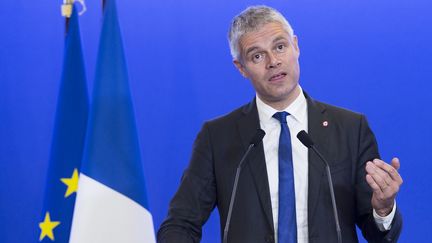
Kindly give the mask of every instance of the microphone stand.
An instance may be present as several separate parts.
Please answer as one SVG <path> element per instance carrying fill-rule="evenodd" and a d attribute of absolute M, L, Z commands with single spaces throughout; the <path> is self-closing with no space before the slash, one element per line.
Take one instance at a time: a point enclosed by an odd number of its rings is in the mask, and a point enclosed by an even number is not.
<path fill-rule="evenodd" d="M 227 240 L 230 222 L 232 214 L 233 205 L 235 200 L 239 177 L 241 171 L 242 165 L 245 160 L 247 156 L 255 145 L 256 144 L 250 144 L 246 152 L 243 156 L 236 170 L 235 181 L 234 180 L 233 190 L 231 196 L 226 224 L 224 229 L 223 242 L 223 243 L 227 243 L 228 242 Z"/>
<path fill-rule="evenodd" d="M 337 235 L 338 239 L 338 243 L 342 243 L 342 239 L 340 225 L 338 217 L 338 215 L 336 203 L 335 196 L 332 179 L 331 175 L 330 168 L 327 162 L 319 151 L 313 145 L 309 148 L 311 148 L 325 164 L 328 181 L 332 203 L 334 217 L 335 219 Z"/>

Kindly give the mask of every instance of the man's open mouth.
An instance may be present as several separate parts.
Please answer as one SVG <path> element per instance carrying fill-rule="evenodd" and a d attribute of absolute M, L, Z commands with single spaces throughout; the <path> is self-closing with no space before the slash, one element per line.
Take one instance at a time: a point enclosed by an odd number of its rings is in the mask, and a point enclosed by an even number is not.
<path fill-rule="evenodd" d="M 287 75 L 285 72 L 281 72 L 277 74 L 270 77 L 269 81 L 275 81 L 279 80 L 283 78 Z"/>

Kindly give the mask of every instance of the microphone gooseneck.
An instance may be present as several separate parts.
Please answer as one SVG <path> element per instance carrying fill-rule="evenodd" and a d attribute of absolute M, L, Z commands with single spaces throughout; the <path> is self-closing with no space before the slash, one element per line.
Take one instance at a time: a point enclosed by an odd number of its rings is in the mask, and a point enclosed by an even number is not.
<path fill-rule="evenodd" d="M 245 160 L 253 148 L 259 145 L 265 135 L 265 132 L 261 129 L 257 129 L 257 130 L 254 136 L 251 140 L 248 147 L 241 160 L 236 170 L 236 173 L 232 192 L 229 207 L 226 224 L 225 225 L 223 239 L 223 243 L 227 243 L 228 234 L 229 230 L 229 227 L 231 219 L 233 207 L 236 195 L 237 188 L 238 186 L 238 182 L 242 166 Z"/>
<path fill-rule="evenodd" d="M 319 158 L 324 162 L 326 169 L 328 182 L 330 190 L 332 204 L 334 217 L 336 226 L 336 230 L 338 239 L 338 243 L 342 243 L 342 239 L 340 225 L 338 217 L 337 208 L 334 191 L 332 179 L 329 165 L 327 161 L 323 156 L 316 148 L 313 141 L 307 133 L 303 130 L 297 134 L 297 138 L 301 141 L 302 144 L 308 148 L 312 149 Z"/>

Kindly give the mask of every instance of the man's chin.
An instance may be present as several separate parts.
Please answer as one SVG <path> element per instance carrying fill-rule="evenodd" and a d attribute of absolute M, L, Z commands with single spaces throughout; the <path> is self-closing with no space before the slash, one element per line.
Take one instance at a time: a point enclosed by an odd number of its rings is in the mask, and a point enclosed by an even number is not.
<path fill-rule="evenodd" d="M 284 104 L 288 105 L 292 103 L 298 96 L 300 94 L 300 90 L 297 84 L 297 86 L 293 88 L 288 90 L 284 90 L 284 92 L 280 92 L 269 94 L 265 96 L 260 95 L 261 100 L 262 100 L 266 103 L 272 106 L 272 104 Z"/>

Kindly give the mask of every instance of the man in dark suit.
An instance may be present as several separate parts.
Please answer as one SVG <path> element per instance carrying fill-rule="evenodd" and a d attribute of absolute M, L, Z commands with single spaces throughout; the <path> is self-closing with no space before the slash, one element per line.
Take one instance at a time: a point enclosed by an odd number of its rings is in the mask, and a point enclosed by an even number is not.
<path fill-rule="evenodd" d="M 296 37 L 290 25 L 278 11 L 265 6 L 255 6 L 247 9 L 234 18 L 229 33 L 230 46 L 235 65 L 243 76 L 250 80 L 258 94 L 252 102 L 224 116 L 205 123 L 196 139 L 190 163 L 184 174 L 179 188 L 170 204 L 168 216 L 159 229 L 157 241 L 165 243 L 199 242 L 201 238 L 201 228 L 216 205 L 221 221 L 221 229 L 225 226 L 236 168 L 258 127 L 267 132 L 261 144 L 252 151 L 240 176 L 227 242 L 241 243 L 284 242 L 337 242 L 337 238 L 330 196 L 323 162 L 297 140 L 296 135 L 300 130 L 306 130 L 315 141 L 317 147 L 329 161 L 334 185 L 343 242 L 357 242 L 356 225 L 361 229 L 364 237 L 370 242 L 396 242 L 402 228 L 402 219 L 394 201 L 402 181 L 397 171 L 400 165 L 396 157 L 390 165 L 380 160 L 375 138 L 363 115 L 315 101 L 302 90 L 298 83 L 300 71 L 298 61 L 300 53 Z"/>

